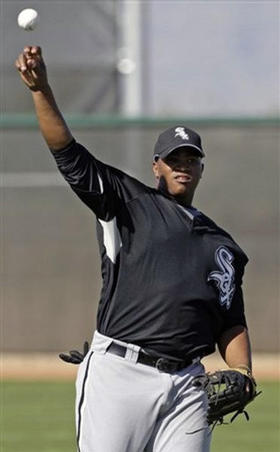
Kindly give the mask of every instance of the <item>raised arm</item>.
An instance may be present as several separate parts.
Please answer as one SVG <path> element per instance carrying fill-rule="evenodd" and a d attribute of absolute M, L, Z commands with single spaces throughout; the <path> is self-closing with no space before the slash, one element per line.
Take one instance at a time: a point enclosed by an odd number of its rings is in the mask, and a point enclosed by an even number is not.
<path fill-rule="evenodd" d="M 41 132 L 48 146 L 53 150 L 59 150 L 66 147 L 73 139 L 72 135 L 56 103 L 55 99 L 48 81 L 46 67 L 42 55 L 41 48 L 37 46 L 30 46 L 24 48 L 23 52 L 18 57 L 15 64 L 25 85 L 31 90 L 35 108 L 38 119 Z"/>

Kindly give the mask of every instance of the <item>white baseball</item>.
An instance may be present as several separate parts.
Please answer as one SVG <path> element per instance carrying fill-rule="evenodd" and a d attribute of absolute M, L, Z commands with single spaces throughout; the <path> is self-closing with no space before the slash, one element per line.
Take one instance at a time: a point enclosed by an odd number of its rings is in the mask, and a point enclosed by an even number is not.
<path fill-rule="evenodd" d="M 37 25 L 39 20 L 39 16 L 36 10 L 29 8 L 22 10 L 19 14 L 17 20 L 19 27 L 20 27 L 27 31 L 31 31 L 35 29 Z"/>

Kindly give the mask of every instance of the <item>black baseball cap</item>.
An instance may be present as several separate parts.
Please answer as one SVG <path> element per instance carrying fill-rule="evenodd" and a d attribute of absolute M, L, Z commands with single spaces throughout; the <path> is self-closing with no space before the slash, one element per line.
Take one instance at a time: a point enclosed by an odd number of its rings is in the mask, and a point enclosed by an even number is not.
<path fill-rule="evenodd" d="M 159 136 L 154 149 L 154 158 L 159 157 L 162 159 L 166 158 L 171 152 L 178 148 L 183 147 L 190 147 L 196 149 L 201 157 L 205 157 L 205 154 L 202 148 L 201 139 L 199 135 L 194 131 L 190 129 L 183 126 L 174 126 L 163 131 Z"/>

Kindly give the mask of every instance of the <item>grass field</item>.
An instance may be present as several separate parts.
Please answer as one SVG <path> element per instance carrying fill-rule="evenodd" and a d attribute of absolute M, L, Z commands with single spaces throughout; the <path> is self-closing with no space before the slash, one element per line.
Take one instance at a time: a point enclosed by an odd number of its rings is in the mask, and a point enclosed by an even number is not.
<path fill-rule="evenodd" d="M 70 382 L 8 382 L 1 382 L 1 441 L 0 448 L 1 452 L 75 452 L 74 411 L 74 384 Z M 241 417 L 232 424 L 216 427 L 214 433 L 211 452 L 280 452 L 280 433 L 279 418 L 280 405 L 279 382 L 266 382 L 258 385 L 263 393 L 249 408 L 250 422 L 246 422 L 245 418 Z"/>

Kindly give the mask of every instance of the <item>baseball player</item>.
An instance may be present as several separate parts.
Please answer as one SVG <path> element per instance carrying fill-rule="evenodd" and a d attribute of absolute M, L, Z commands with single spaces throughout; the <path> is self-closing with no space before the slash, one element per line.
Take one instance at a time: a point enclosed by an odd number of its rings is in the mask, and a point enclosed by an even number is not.
<path fill-rule="evenodd" d="M 73 137 L 58 108 L 48 81 L 40 47 L 26 47 L 15 62 L 24 83 L 30 88 L 42 134 L 56 161 L 58 168 L 74 192 L 95 214 L 97 222 L 97 234 L 100 250 L 103 284 L 97 316 L 97 329 L 94 333 L 92 343 L 80 364 L 76 384 L 76 421 L 78 452 L 209 452 L 211 435 L 207 421 L 207 396 L 202 388 L 191 383 L 205 371 L 200 359 L 214 352 L 216 345 L 229 368 L 251 368 L 251 356 L 242 295 L 242 279 L 247 257 L 230 235 L 192 205 L 194 194 L 203 172 L 203 159 L 205 155 L 199 134 L 179 124 L 162 132 L 155 145 L 152 165 L 156 181 L 156 188 L 149 187 L 129 175 L 98 160 Z"/>

